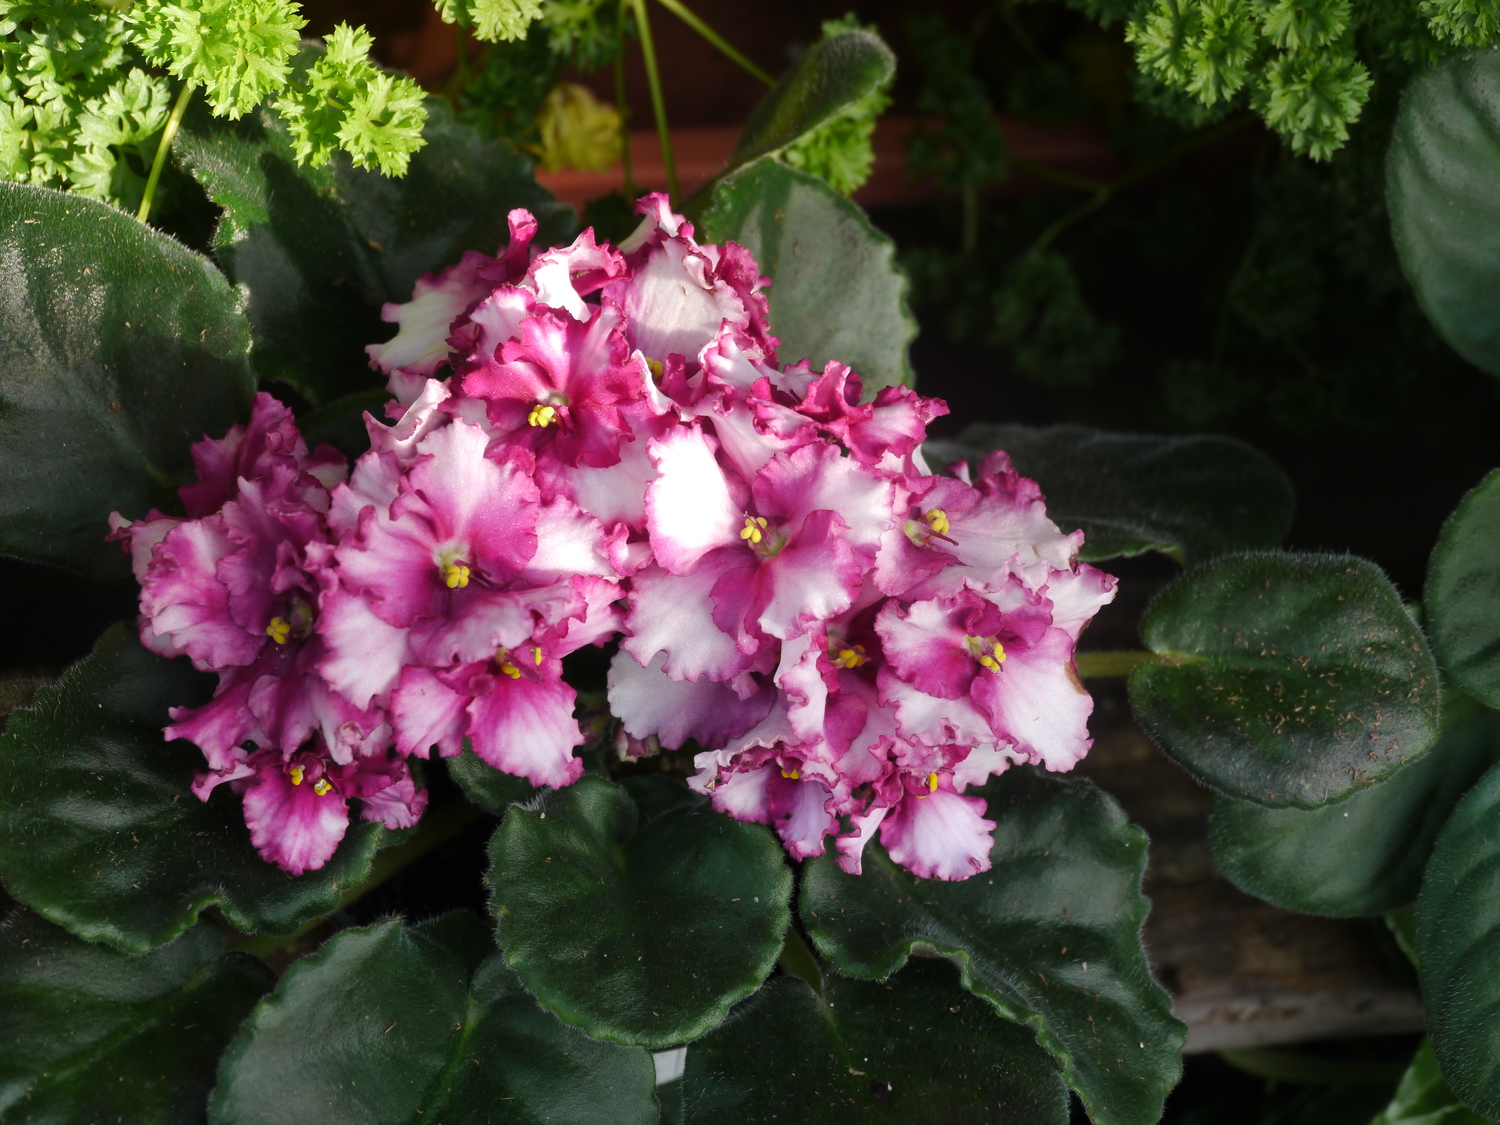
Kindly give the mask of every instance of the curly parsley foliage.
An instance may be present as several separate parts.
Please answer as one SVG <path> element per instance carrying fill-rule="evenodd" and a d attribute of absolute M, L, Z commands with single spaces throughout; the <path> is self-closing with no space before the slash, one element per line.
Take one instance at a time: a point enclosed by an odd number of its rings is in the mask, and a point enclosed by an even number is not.
<path fill-rule="evenodd" d="M 372 40 L 368 32 L 340 23 L 326 39 L 324 52 L 309 66 L 297 68 L 288 87 L 274 105 L 288 125 L 297 159 L 313 166 L 325 165 L 336 151 L 345 151 L 357 167 L 378 167 L 384 174 L 398 176 L 405 174 L 412 154 L 424 143 L 421 136 L 426 117 L 421 89 L 412 81 L 380 70 L 367 59 Z"/>
<path fill-rule="evenodd" d="M 328 36 L 322 57 L 307 65 L 297 63 L 303 19 L 293 0 L 149 0 L 103 5 L 86 0 L 0 0 L 0 178 L 69 190 L 132 208 L 139 202 L 176 92 L 185 87 L 200 90 L 214 114 L 235 119 L 264 103 L 283 113 L 291 126 L 300 159 L 319 164 L 341 149 L 358 164 L 399 175 L 420 144 L 424 114 L 420 90 L 411 80 L 384 73 L 366 57 L 371 40 L 364 31 L 341 26 Z"/>
<path fill-rule="evenodd" d="M 490 42 L 507 42 L 524 38 L 531 24 L 541 16 L 543 10 L 541 0 L 434 0 L 443 21 L 465 28 L 471 28 L 478 39 Z"/>
<path fill-rule="evenodd" d="M 821 178 L 840 194 L 850 196 L 868 181 L 874 165 L 872 142 L 877 119 L 892 103 L 885 87 L 873 92 L 818 129 L 782 151 L 781 158 L 787 163 Z M 846 31 L 866 27 L 852 12 L 841 19 L 822 23 L 822 36 L 825 40 Z"/>
<path fill-rule="evenodd" d="M 1292 0 L 1141 0 L 1127 17 L 1126 34 L 1142 71 L 1171 89 L 1186 93 L 1210 110 L 1242 98 L 1298 153 L 1325 160 L 1345 143 L 1371 92 L 1373 67 L 1389 61 L 1429 63 L 1447 49 L 1488 45 L 1500 34 L 1500 0 Z"/>

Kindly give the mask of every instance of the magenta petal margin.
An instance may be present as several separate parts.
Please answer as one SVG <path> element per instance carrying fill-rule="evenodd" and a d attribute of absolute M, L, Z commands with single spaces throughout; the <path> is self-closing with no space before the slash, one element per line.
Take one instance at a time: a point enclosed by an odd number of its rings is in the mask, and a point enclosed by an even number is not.
<path fill-rule="evenodd" d="M 513 211 L 509 246 L 420 279 L 410 302 L 383 309 L 397 335 L 367 350 L 393 394 L 384 421 L 365 416 L 372 447 L 350 468 L 333 449 L 308 450 L 287 408 L 261 393 L 247 425 L 193 447 L 199 481 L 180 490 L 185 515 L 110 521 L 140 580 L 142 643 L 220 676 L 215 698 L 197 709 L 174 708 L 165 736 L 193 741 L 207 761 L 193 788 L 203 800 L 223 781 L 239 794 L 259 853 L 294 875 L 326 864 L 347 829 L 351 808 L 394 829 L 417 823 L 426 802 L 406 759 L 472 750 L 488 764 L 542 786 L 567 786 L 582 773 L 575 691 L 561 678 L 565 655 L 620 638 L 608 685 L 622 756 L 696 746 L 694 786 L 729 816 L 770 825 L 796 859 L 834 851 L 844 869 L 858 873 L 864 847 L 877 833 L 892 858 L 921 877 L 957 880 L 987 869 L 993 823 L 970 789 L 1019 762 L 1067 772 L 1088 752 L 1091 703 L 1072 666 L 1078 634 L 1114 592 L 1114 579 L 1076 561 L 1082 534 L 1063 535 L 1047 516 L 1041 492 L 1000 454 L 933 476 L 920 455 L 927 423 L 948 408 L 897 386 L 864 401 L 859 376 L 839 362 L 781 364 L 757 265 L 742 247 L 697 244 L 690 225 L 657 194 L 640 201 L 641 227 L 617 247 L 586 231 L 569 247 L 538 251 L 532 215 Z"/>

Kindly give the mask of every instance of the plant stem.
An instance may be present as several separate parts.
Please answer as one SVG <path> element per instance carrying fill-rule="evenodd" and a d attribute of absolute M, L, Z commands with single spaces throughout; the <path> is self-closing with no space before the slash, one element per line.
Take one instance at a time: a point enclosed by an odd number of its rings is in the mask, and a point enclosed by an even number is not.
<path fill-rule="evenodd" d="M 658 0 L 664 6 L 732 61 L 754 77 L 769 86 L 775 84 L 775 80 L 766 72 L 757 66 L 715 32 L 705 23 L 678 0 Z"/>
<path fill-rule="evenodd" d="M 402 843 L 377 852 L 372 862 L 370 872 L 363 882 L 342 894 L 335 912 L 341 910 L 483 817 L 484 813 L 470 802 L 459 800 L 447 805 L 423 820 L 410 837 Z M 288 935 L 257 934 L 248 936 L 233 947 L 235 951 L 247 953 L 263 958 L 310 930 L 324 920 L 326 916 L 306 921 Z"/>
<path fill-rule="evenodd" d="M 1213 128 L 1188 138 L 1165 153 L 1131 170 L 1112 181 L 1096 184 L 1078 177 L 1074 186 L 1095 191 L 1093 198 L 1056 220 L 1044 230 L 1033 245 L 1032 252 L 1044 250 L 1061 234 L 1099 209 L 1115 194 L 1132 186 L 1173 165 L 1194 151 L 1242 130 L 1255 120 L 1249 113 L 1232 118 Z M 1027 170 L 1034 174 L 1043 174 L 1059 183 L 1065 183 L 1064 177 L 1074 178 L 1068 173 L 1033 165 Z M 1020 168 L 1020 163 L 1013 160 L 1013 164 Z"/>
<path fill-rule="evenodd" d="M 633 202 L 637 192 L 633 177 L 632 160 L 630 146 L 629 109 L 627 99 L 625 73 L 625 16 L 628 0 L 620 0 L 619 22 L 621 42 L 615 62 L 615 82 L 616 106 L 620 121 L 622 173 L 623 177 L 622 190 L 627 200 Z"/>
<path fill-rule="evenodd" d="M 972 257 L 977 251 L 980 222 L 978 188 L 972 184 L 964 187 L 961 192 L 962 212 L 961 251 L 965 257 Z"/>
<path fill-rule="evenodd" d="M 645 0 L 632 0 L 639 30 L 643 55 L 667 181 L 669 199 L 675 203 L 680 194 L 664 100 Z"/>
<path fill-rule="evenodd" d="M 1080 652 L 1075 654 L 1075 662 L 1078 674 L 1082 678 L 1126 677 L 1140 664 L 1162 660 L 1157 654 L 1144 651 L 1117 651 L 1113 652 Z"/>
<path fill-rule="evenodd" d="M 147 222 L 156 189 L 176 132 L 185 114 L 194 86 L 191 82 L 185 82 L 163 130 L 152 164 L 137 217 L 143 223 Z"/>

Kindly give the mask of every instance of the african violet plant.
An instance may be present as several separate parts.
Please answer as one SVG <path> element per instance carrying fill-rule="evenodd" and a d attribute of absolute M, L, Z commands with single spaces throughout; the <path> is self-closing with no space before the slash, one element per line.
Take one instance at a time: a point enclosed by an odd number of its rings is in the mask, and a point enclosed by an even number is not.
<path fill-rule="evenodd" d="M 1214 791 L 1215 860 L 1252 894 L 1319 914 L 1378 914 L 1411 904 L 1432 1036 L 1384 1121 L 1453 1109 L 1500 1115 L 1490 981 L 1500 980 L 1500 898 L 1492 888 L 1500 739 L 1500 479 L 1482 482 L 1443 530 L 1419 617 L 1372 564 L 1346 557 L 1279 554 L 1292 496 L 1275 465 L 1238 442 L 985 425 L 946 443 L 923 439 L 944 405 L 910 389 L 911 320 L 890 243 L 814 169 L 836 132 L 858 135 L 892 73 L 890 52 L 869 31 L 836 26 L 772 89 L 722 175 L 690 201 L 644 197 L 636 230 L 618 243 L 575 232 L 511 148 L 486 141 L 434 101 L 405 178 L 303 157 L 294 123 L 264 105 L 234 120 L 187 111 L 171 151 L 222 213 L 208 258 L 99 200 L 35 185 L 0 184 L 0 551 L 92 579 L 138 581 L 140 613 L 9 716 L 0 743 L 0 879 L 17 904 L 0 930 L 0 1120 L 295 1121 L 1067 1121 L 1070 1090 L 1100 1125 L 1150 1125 L 1177 1079 L 1184 1033 L 1141 948 L 1146 839 L 1105 792 L 1064 775 L 1089 751 L 1087 676 L 1128 674 L 1135 716 L 1171 757 Z M 1410 91 L 1389 167 L 1398 246 L 1431 318 L 1464 354 L 1494 369 L 1494 337 L 1473 279 L 1493 280 L 1494 194 L 1500 55 L 1457 55 Z M 262 959 L 479 819 L 490 817 L 488 921 L 467 911 L 339 929 L 277 977 Z M 1116 586 L 1094 563 L 1151 549 L 1187 567 L 1146 612 L 1141 653 L 1077 653 L 1079 634 Z"/>

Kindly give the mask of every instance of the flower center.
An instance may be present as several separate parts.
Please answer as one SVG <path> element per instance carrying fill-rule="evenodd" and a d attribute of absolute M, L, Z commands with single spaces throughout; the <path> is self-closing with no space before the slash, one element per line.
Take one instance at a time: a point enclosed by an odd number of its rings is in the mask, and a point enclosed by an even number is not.
<path fill-rule="evenodd" d="M 556 418 L 557 412 L 556 408 L 550 405 L 536 404 L 531 410 L 528 417 L 528 424 L 533 427 L 540 427 L 544 428 L 553 422 Z"/>
<path fill-rule="evenodd" d="M 326 776 L 321 776 L 312 785 L 313 792 L 318 796 L 322 796 L 333 790 L 333 786 Z M 305 779 L 305 771 L 302 765 L 294 765 L 288 771 L 289 778 L 294 786 L 301 786 Z"/>
<path fill-rule="evenodd" d="M 786 535 L 781 532 L 769 531 L 768 520 L 764 517 L 746 515 L 743 527 L 740 532 L 740 538 L 761 557 L 768 558 L 776 556 L 786 544 Z"/>
<path fill-rule="evenodd" d="M 992 637 L 965 636 L 965 644 L 980 665 L 992 672 L 999 672 L 1001 664 L 1005 661 L 1006 655 L 1003 645 Z"/>
<path fill-rule="evenodd" d="M 934 538 L 939 538 L 952 542 L 948 535 L 952 525 L 943 509 L 934 508 L 922 514 L 920 518 L 907 519 L 902 530 L 915 545 L 923 547 L 928 546 Z"/>
<path fill-rule="evenodd" d="M 931 772 L 926 779 L 927 792 L 913 794 L 918 799 L 923 799 L 936 792 L 939 782 L 938 772 Z"/>
<path fill-rule="evenodd" d="M 464 588 L 469 584 L 471 571 L 467 565 L 456 563 L 450 563 L 443 566 L 442 572 L 444 583 L 449 589 Z"/>
<path fill-rule="evenodd" d="M 509 650 L 502 647 L 497 650 L 494 658 L 500 672 L 511 679 L 518 679 L 522 673 L 514 660 L 514 654 Z M 544 659 L 544 653 L 540 646 L 532 645 L 530 649 L 531 658 L 535 665 L 540 666 Z"/>
<path fill-rule="evenodd" d="M 830 643 L 830 655 L 836 665 L 850 670 L 858 668 L 869 662 L 865 648 L 861 645 L 856 644 L 841 647 Z"/>
<path fill-rule="evenodd" d="M 265 633 L 276 645 L 284 645 L 291 639 L 303 639 L 311 633 L 313 621 L 312 608 L 298 597 L 292 603 L 288 610 L 288 617 L 274 616 L 266 628 Z"/>

